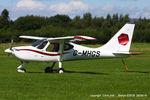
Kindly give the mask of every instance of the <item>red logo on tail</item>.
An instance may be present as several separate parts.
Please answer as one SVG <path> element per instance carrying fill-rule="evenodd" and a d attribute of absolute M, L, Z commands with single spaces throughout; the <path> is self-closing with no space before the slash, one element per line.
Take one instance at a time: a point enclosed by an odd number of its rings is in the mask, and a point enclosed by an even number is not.
<path fill-rule="evenodd" d="M 119 44 L 123 45 L 127 45 L 129 41 L 129 38 L 127 34 L 122 33 L 118 38 Z"/>

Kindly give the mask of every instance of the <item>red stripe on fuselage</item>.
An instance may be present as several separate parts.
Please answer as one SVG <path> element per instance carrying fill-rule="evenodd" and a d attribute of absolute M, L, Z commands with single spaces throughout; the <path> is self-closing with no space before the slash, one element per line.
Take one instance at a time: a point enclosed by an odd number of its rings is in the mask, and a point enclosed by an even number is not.
<path fill-rule="evenodd" d="M 53 54 L 45 53 L 40 51 L 29 49 L 20 49 L 18 50 L 25 51 L 30 51 L 40 54 L 50 56 L 57 56 L 61 54 Z"/>

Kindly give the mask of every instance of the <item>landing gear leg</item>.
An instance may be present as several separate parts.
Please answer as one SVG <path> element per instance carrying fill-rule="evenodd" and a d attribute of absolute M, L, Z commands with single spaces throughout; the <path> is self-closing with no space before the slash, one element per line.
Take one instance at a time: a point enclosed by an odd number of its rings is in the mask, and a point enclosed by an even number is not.
<path fill-rule="evenodd" d="M 46 67 L 45 72 L 46 73 L 52 73 L 53 71 L 54 65 L 55 67 L 56 62 L 53 62 L 52 66 L 50 67 Z"/>
<path fill-rule="evenodd" d="M 64 69 L 62 67 L 62 63 L 63 62 L 59 61 L 59 68 L 57 69 L 57 73 L 64 73 Z"/>
<path fill-rule="evenodd" d="M 64 69 L 62 68 L 63 56 L 64 46 L 64 42 L 60 44 L 60 54 L 59 63 L 59 67 L 57 71 L 57 73 L 64 73 Z"/>
<path fill-rule="evenodd" d="M 21 73 L 25 73 L 27 71 L 23 68 L 26 64 L 26 62 L 22 62 L 22 63 L 18 68 L 17 66 L 17 71 Z"/>
<path fill-rule="evenodd" d="M 124 60 L 122 58 L 122 62 L 125 67 L 127 72 L 129 72 L 128 68 L 125 64 Z"/>

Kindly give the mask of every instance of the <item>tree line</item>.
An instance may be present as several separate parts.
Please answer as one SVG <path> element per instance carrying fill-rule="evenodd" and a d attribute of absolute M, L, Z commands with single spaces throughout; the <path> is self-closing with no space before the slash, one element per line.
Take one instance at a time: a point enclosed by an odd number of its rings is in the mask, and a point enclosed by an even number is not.
<path fill-rule="evenodd" d="M 64 15 L 58 15 L 60 14 L 50 17 L 46 17 L 30 15 L 20 17 L 14 21 L 9 18 L 9 12 L 6 8 L 1 12 L 0 19 L 0 43 L 3 43 L 10 42 L 11 38 L 17 42 L 22 41 L 30 41 L 28 40 L 24 40 L 17 38 L 21 35 L 37 36 L 48 37 L 54 37 L 69 36 L 82 35 L 91 36 L 96 38 L 99 40 L 95 43 L 99 43 L 102 44 L 107 42 L 125 23 L 132 21 L 128 14 L 124 15 L 113 14 L 112 17 L 109 13 L 106 18 L 102 17 L 93 17 L 90 13 L 86 13 L 81 17 L 82 16 L 77 16 L 73 18 L 68 17 L 70 16 Z M 142 18 L 141 17 L 137 19 L 132 19 L 136 25 L 133 38 L 133 42 L 150 42 L 150 19 Z M 87 41 L 84 43 L 93 43 L 95 42 Z"/>

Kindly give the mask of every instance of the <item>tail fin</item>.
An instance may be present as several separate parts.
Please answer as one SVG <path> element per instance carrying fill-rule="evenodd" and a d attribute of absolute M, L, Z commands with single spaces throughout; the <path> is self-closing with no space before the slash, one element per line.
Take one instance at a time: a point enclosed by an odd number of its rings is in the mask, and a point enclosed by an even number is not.
<path fill-rule="evenodd" d="M 126 23 L 112 38 L 103 46 L 100 48 L 103 50 L 115 52 L 129 52 L 131 44 L 133 34 L 134 30 L 135 24 L 131 23 Z"/>

